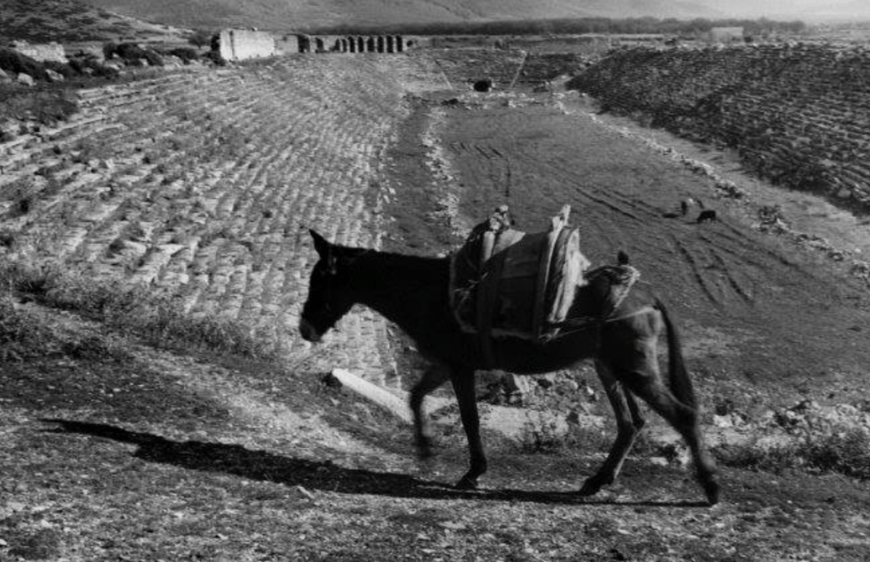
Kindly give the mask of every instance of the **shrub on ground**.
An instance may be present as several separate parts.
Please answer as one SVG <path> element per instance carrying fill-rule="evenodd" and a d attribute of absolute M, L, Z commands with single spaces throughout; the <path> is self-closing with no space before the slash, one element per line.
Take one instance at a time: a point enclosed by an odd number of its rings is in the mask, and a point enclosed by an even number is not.
<path fill-rule="evenodd" d="M 161 56 L 153 50 L 143 48 L 134 43 L 124 43 L 116 44 L 111 42 L 104 44 L 103 49 L 104 56 L 107 60 L 115 56 L 121 59 L 128 65 L 135 65 L 144 60 L 151 66 L 163 66 L 163 60 Z"/>
<path fill-rule="evenodd" d="M 48 80 L 48 76 L 44 65 L 41 63 L 12 49 L 4 48 L 0 47 L 0 68 L 13 76 L 22 73 L 27 74 L 38 80 Z"/>
<path fill-rule="evenodd" d="M 188 43 L 196 47 L 206 47 L 210 45 L 212 40 L 213 32 L 204 30 L 195 30 L 192 35 L 188 39 Z"/>
<path fill-rule="evenodd" d="M 604 429 L 600 427 L 593 427 L 569 423 L 566 430 L 560 430 L 557 423 L 549 416 L 540 412 L 526 411 L 526 420 L 521 429 L 518 439 L 519 450 L 523 453 L 530 454 L 556 454 L 576 452 L 602 452 L 607 450 L 610 444 L 609 437 Z"/>
<path fill-rule="evenodd" d="M 732 467 L 778 473 L 791 469 L 800 469 L 824 473 L 838 473 L 863 480 L 870 480 L 870 433 L 860 428 L 841 428 L 828 435 L 808 438 L 800 442 L 771 447 L 760 447 L 754 444 L 718 447 L 715 452 L 721 463 Z"/>
<path fill-rule="evenodd" d="M 203 57 L 204 58 L 210 61 L 214 64 L 218 66 L 226 66 L 227 62 L 220 54 L 218 50 L 213 50 L 206 53 Z"/>
<path fill-rule="evenodd" d="M 177 57 L 182 60 L 183 64 L 189 64 L 192 60 L 196 60 L 199 56 L 199 55 L 196 49 L 189 47 L 178 47 L 165 52 L 165 54 L 170 55 Z"/>
<path fill-rule="evenodd" d="M 118 47 L 118 44 L 113 42 L 104 43 L 102 48 L 104 59 L 109 60 L 114 56 L 116 51 Z"/>
<path fill-rule="evenodd" d="M 55 61 L 46 61 L 42 63 L 45 69 L 54 71 L 63 76 L 64 78 L 69 79 L 74 78 L 82 73 L 79 72 L 68 63 L 62 63 Z"/>
<path fill-rule="evenodd" d="M 50 125 L 67 118 L 78 110 L 78 103 L 71 98 L 69 91 L 65 89 L 36 90 L 32 89 L 23 89 L 12 86 L 0 86 L 0 122 L 9 119 L 35 121 L 41 124 Z"/>
<path fill-rule="evenodd" d="M 111 79 L 115 78 L 119 75 L 119 71 L 115 68 L 103 65 L 96 57 L 87 56 L 75 57 L 69 59 L 69 66 L 75 70 L 79 74 Z"/>
<path fill-rule="evenodd" d="M 30 356 L 33 349 L 44 346 L 46 342 L 46 337 L 39 325 L 31 321 L 17 310 L 14 301 L 9 294 L 0 295 L 0 363 L 13 360 L 20 360 Z"/>

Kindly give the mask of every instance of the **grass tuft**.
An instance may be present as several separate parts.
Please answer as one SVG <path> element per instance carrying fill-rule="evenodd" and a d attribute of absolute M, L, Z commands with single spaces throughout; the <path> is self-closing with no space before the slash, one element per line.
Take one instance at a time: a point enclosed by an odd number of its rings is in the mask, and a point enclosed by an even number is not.
<path fill-rule="evenodd" d="M 519 451 L 525 454 L 558 454 L 576 452 L 590 453 L 607 451 L 610 445 L 606 432 L 598 427 L 590 427 L 572 423 L 568 424 L 567 429 L 560 430 L 557 423 L 543 415 L 536 415 L 529 413 L 526 421 L 522 426 L 518 440 Z"/>
<path fill-rule="evenodd" d="M 13 264 L 0 267 L 0 278 L 6 282 L 0 289 L 7 304 L 0 312 L 0 322 L 7 321 L 7 325 L 0 334 L 8 342 L 18 341 L 18 347 L 34 345 L 36 341 L 27 334 L 38 332 L 21 325 L 11 313 L 13 297 L 26 301 L 34 301 L 46 307 L 69 311 L 102 323 L 113 331 L 142 338 L 151 345 L 173 349 L 188 349 L 192 347 L 208 351 L 266 360 L 275 359 L 271 345 L 254 337 L 247 327 L 233 320 L 210 316 L 193 316 L 186 313 L 169 297 L 142 285 L 130 286 L 117 281 L 96 282 L 92 279 L 51 268 L 37 268 Z M 82 354 L 89 355 L 94 347 L 93 342 L 83 347 Z"/>
<path fill-rule="evenodd" d="M 862 480 L 870 480 L 870 433 L 861 428 L 851 427 L 834 431 L 829 434 L 806 438 L 800 442 L 771 447 L 760 447 L 754 444 L 721 446 L 715 450 L 716 456 L 723 465 L 750 470 L 778 473 L 793 469 L 800 469 L 817 473 L 837 473 Z"/>

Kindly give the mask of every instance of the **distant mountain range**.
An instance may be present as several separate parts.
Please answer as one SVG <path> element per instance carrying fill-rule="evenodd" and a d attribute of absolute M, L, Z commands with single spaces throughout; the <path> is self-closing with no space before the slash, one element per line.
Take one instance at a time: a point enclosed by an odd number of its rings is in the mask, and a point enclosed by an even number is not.
<path fill-rule="evenodd" d="M 747 17 L 752 18 L 766 17 L 770 19 L 783 20 L 792 20 L 799 19 L 808 22 L 870 20 L 870 0 L 712 0 L 695 0 L 695 2 L 709 9 L 715 10 L 727 16 Z"/>
<path fill-rule="evenodd" d="M 600 17 L 619 18 L 648 16 L 687 19 L 700 17 L 715 18 L 723 15 L 723 11 L 700 0 L 685 1 L 675 0 L 85 0 L 91 4 L 107 10 L 151 21 L 190 27 L 250 26 L 266 29 L 294 29 L 346 24 L 371 26 L 411 23 L 453 22 Z"/>
<path fill-rule="evenodd" d="M 860 19 L 870 21 L 870 0 L 527 0 L 0 0 L 0 37 L 40 40 L 78 41 L 95 39 L 133 40 L 164 35 L 177 37 L 183 28 L 213 29 L 233 26 L 277 30 L 309 30 L 326 26 L 347 25 L 370 26 L 441 22 L 446 23 L 603 17 L 616 19 L 646 16 L 687 20 L 697 18 L 718 19 L 730 17 L 747 18 L 767 17 L 775 20 L 840 21 Z"/>
<path fill-rule="evenodd" d="M 660 18 L 767 18 L 781 20 L 802 19 L 806 21 L 870 19 L 870 0 L 448 0 L 84 0 L 93 5 L 111 11 L 150 21 L 189 27 L 251 26 L 266 29 L 297 29 L 343 24 L 366 25 L 501 20 L 550 19 L 595 17 L 622 18 L 650 16 Z"/>

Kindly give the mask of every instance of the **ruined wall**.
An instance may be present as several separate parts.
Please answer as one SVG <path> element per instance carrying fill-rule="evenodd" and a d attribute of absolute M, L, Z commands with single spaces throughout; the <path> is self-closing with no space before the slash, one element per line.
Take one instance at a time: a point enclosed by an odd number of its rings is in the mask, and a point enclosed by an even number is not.
<path fill-rule="evenodd" d="M 275 39 L 276 43 L 276 50 L 281 54 L 291 54 L 300 52 L 300 36 L 295 34 L 289 33 L 291 34 L 285 34 L 280 36 Z"/>
<path fill-rule="evenodd" d="M 61 63 L 66 63 L 67 59 L 64 47 L 56 42 L 45 44 L 32 44 L 26 41 L 12 41 L 12 48 L 16 51 L 35 60 L 42 62 L 50 61 Z"/>
<path fill-rule="evenodd" d="M 860 48 L 838 48 L 820 45 L 772 46 L 661 50 L 641 48 L 616 51 L 571 81 L 569 86 L 594 95 L 606 108 L 649 116 L 654 124 L 686 136 L 736 148 L 746 164 L 765 176 L 792 187 L 824 193 L 865 210 L 870 210 L 870 51 Z"/>
<path fill-rule="evenodd" d="M 229 61 L 236 61 L 273 56 L 277 54 L 276 41 L 272 35 L 267 32 L 239 29 L 225 29 L 220 32 L 219 39 L 219 51 L 222 58 Z"/>
<path fill-rule="evenodd" d="M 402 53 L 414 44 L 400 35 L 315 35 L 313 36 L 305 36 L 300 42 L 300 52 L 322 52 L 359 53 Z"/>

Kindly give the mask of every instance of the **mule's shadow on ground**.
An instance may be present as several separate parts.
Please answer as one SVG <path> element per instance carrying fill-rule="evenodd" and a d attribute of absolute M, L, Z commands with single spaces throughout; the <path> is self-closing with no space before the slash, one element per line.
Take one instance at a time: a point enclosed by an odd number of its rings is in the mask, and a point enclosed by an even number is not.
<path fill-rule="evenodd" d="M 661 507 L 707 507 L 703 502 L 619 502 L 584 498 L 575 493 L 496 489 L 473 491 L 458 490 L 444 483 L 424 480 L 403 474 L 340 467 L 329 461 L 320 462 L 278 455 L 266 451 L 250 450 L 240 445 L 191 441 L 175 441 L 149 433 L 132 431 L 106 424 L 55 419 L 40 420 L 61 426 L 48 431 L 56 433 L 71 433 L 98 437 L 138 446 L 134 456 L 145 461 L 171 465 L 198 471 L 230 474 L 257 481 L 272 482 L 289 486 L 302 486 L 307 489 L 352 494 L 365 494 L 389 496 L 398 498 L 495 500 L 555 504 L 596 505 L 619 505 Z"/>

